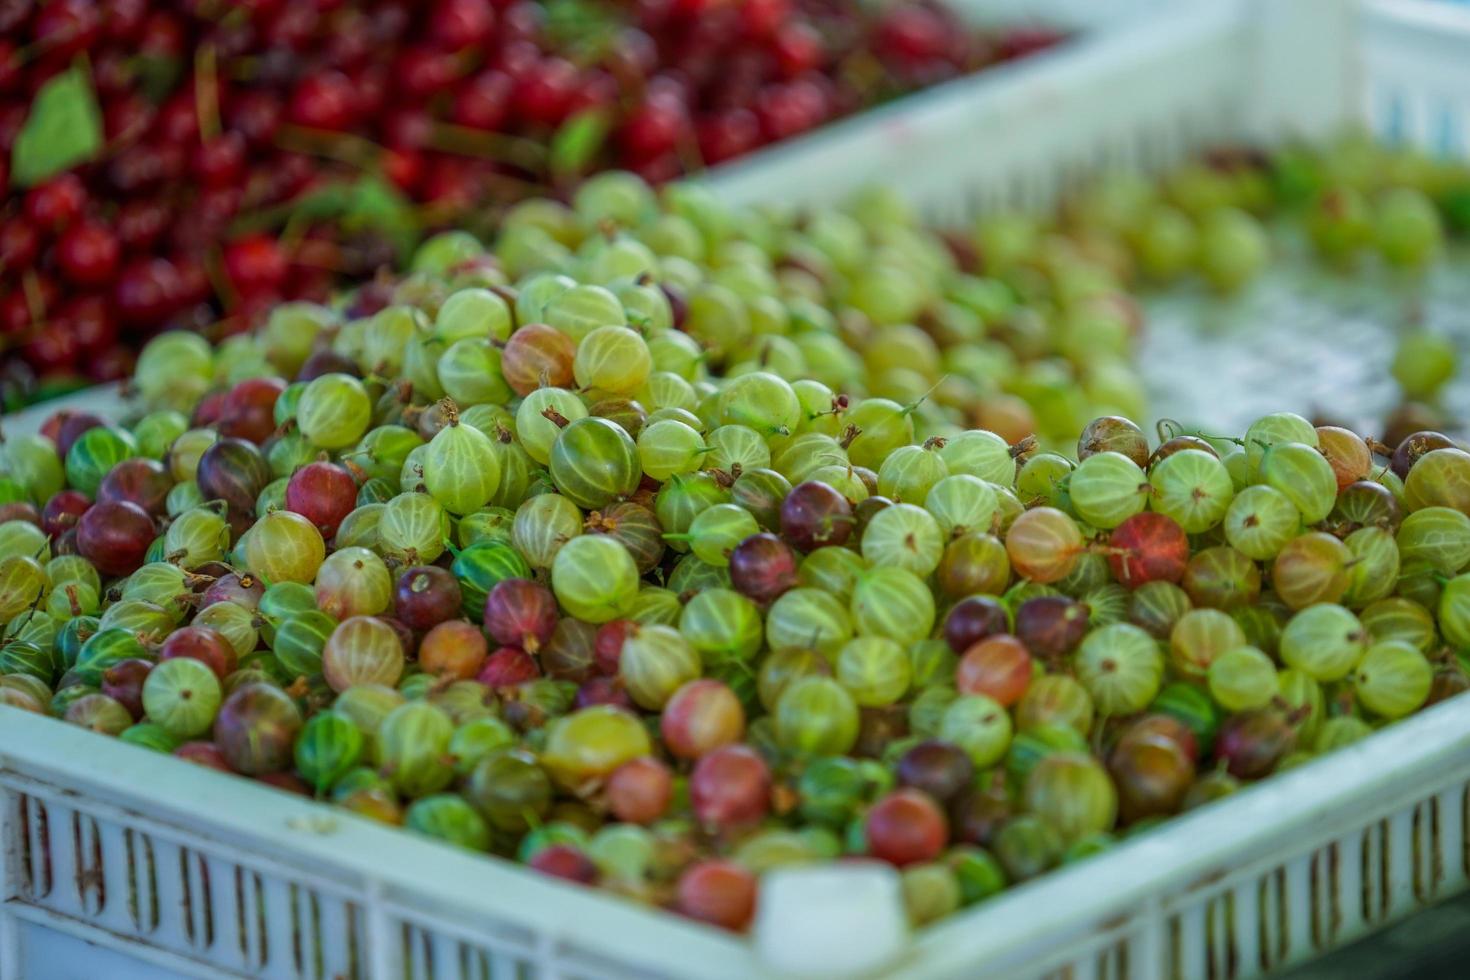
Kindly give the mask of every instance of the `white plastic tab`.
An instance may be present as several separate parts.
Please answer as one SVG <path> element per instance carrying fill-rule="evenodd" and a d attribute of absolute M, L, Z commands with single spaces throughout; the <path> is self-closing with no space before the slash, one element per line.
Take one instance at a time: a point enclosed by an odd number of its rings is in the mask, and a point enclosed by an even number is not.
<path fill-rule="evenodd" d="M 755 945 L 761 960 L 780 976 L 812 979 L 869 976 L 893 963 L 908 945 L 909 933 L 898 873 L 886 864 L 864 861 L 822 866 L 788 868 L 767 874 L 762 882 L 754 932 Z"/>

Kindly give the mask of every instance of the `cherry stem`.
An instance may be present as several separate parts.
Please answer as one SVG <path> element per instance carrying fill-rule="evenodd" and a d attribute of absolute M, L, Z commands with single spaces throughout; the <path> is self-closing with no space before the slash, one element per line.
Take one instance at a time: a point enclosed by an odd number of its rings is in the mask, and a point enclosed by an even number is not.
<path fill-rule="evenodd" d="M 221 132 L 217 74 L 217 53 L 212 43 L 205 42 L 196 50 L 194 60 L 196 113 L 202 142 L 218 138 Z"/>

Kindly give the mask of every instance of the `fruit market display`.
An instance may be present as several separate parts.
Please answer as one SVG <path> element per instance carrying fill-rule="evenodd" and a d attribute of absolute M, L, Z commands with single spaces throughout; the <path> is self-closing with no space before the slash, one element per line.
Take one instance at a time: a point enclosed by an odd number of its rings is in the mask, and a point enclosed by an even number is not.
<path fill-rule="evenodd" d="M 541 200 L 515 208 L 491 249 L 460 232 L 422 244 L 405 279 L 368 283 L 333 307 L 300 302 L 275 307 L 263 327 L 213 348 L 195 333 L 165 332 L 143 350 L 132 382 L 138 411 L 125 420 L 67 411 L 0 446 L 0 701 L 554 875 L 737 931 L 749 924 L 764 871 L 850 857 L 899 867 L 910 920 L 925 924 L 1332 750 L 1470 687 L 1455 651 L 1470 646 L 1470 454 L 1441 432 L 1415 432 L 1394 446 L 1282 412 L 1227 437 L 1160 421 L 1154 434 L 1095 407 L 1138 398 L 1124 358 L 1131 320 L 1115 277 L 1071 248 L 1017 260 L 1006 280 L 971 276 L 887 194 L 867 194 L 849 210 L 805 215 L 731 211 L 682 184 L 655 193 L 626 173 L 586 182 L 568 207 Z"/>
<path fill-rule="evenodd" d="M 971 29 L 937 1 L 865 5 L 827 0 L 642 0 L 636 3 L 518 0 L 150 3 L 145 0 L 17 0 L 0 5 L 0 342 L 14 385 L 39 375 L 43 388 L 124 377 L 138 344 L 164 327 L 203 330 L 214 339 L 245 329 L 283 298 L 325 299 L 334 283 L 406 259 L 418 234 L 550 189 L 562 189 L 594 169 L 620 165 L 657 182 L 733 158 L 881 101 L 1045 48 L 1062 37 L 1042 28 Z"/>

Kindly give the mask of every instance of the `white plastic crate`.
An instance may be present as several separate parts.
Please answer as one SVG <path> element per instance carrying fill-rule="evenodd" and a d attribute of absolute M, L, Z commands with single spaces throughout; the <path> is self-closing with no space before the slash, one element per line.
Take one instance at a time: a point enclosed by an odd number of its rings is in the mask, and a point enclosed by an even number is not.
<path fill-rule="evenodd" d="M 1462 158 L 1470 156 L 1470 61 L 1466 47 L 1470 32 L 1470 5 L 1448 5 L 1438 0 L 1380 0 L 1367 8 L 1363 70 L 1368 83 L 1364 88 L 1361 109 L 1375 132 L 1387 140 L 1421 146 L 1435 153 Z"/>
<path fill-rule="evenodd" d="M 772 972 L 748 942 L 485 858 L 476 858 L 243 780 L 181 764 L 45 719 L 0 708 L 0 980 L 27 977 L 245 976 L 393 980 L 766 976 Z M 1355 117 L 1392 137 L 1464 154 L 1470 89 L 1470 16 L 1447 5 L 1403 1 L 1360 7 L 1349 0 L 1208 0 L 1204 3 L 972 3 L 968 8 L 1068 12 L 1092 18 L 1099 32 L 1073 45 L 907 101 L 721 170 L 712 182 L 730 200 L 830 201 L 873 179 L 898 183 L 937 221 L 958 221 L 987 206 L 1046 203 L 1089 171 L 1111 166 L 1159 167 L 1227 138 L 1324 133 Z M 1452 701 L 1351 747 L 1180 819 L 1083 864 L 1055 872 L 921 932 L 883 976 L 1232 980 L 1311 958 L 1466 886 L 1470 822 L 1470 709 Z M 33 428 L 54 405 L 6 421 L 7 430 Z"/>
<path fill-rule="evenodd" d="M 771 974 L 746 942 L 657 912 L 455 850 L 209 769 L 164 762 L 154 754 L 54 721 L 0 708 L 0 809 L 5 833 L 0 868 L 0 977 L 231 977 L 399 980 L 549 980 L 555 978 L 753 977 Z M 1181 818 L 1097 858 L 1051 873 L 925 931 L 882 975 L 915 980 L 952 977 L 1243 978 L 1311 958 L 1466 886 L 1470 711 L 1450 702 L 1320 760 Z"/>
<path fill-rule="evenodd" d="M 1417 144 L 1437 153 L 1470 156 L 1470 10 L 1432 0 L 1220 0 L 1165 4 L 1137 0 L 1125 5 L 1142 24 L 1129 31 L 1097 32 L 1066 49 L 998 69 L 986 78 L 964 80 L 713 171 L 713 185 L 729 199 L 741 202 L 836 202 L 870 182 L 895 183 L 936 223 L 959 224 L 977 212 L 1005 207 L 1040 207 L 1099 171 L 1122 168 L 1161 169 L 1199 150 L 1233 141 L 1331 135 L 1348 122 L 1364 123 L 1385 139 Z M 1091 9 L 1116 9 L 1099 1 Z"/>

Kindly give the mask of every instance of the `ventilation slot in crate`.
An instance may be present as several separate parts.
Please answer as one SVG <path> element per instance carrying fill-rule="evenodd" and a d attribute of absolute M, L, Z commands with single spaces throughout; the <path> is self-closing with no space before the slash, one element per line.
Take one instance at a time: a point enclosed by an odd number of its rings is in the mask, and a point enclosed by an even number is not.
<path fill-rule="evenodd" d="M 529 952 L 466 941 L 438 930 L 432 930 L 406 921 L 401 923 L 399 933 L 404 980 L 535 980 L 540 974 Z"/>
<path fill-rule="evenodd" d="M 362 907 L 347 897 L 264 865 L 254 867 L 217 855 L 213 844 L 164 833 L 100 809 L 90 812 L 29 793 L 10 792 L 4 798 L 15 819 L 5 821 L 15 837 L 17 899 L 110 935 L 136 936 L 161 951 L 249 975 L 294 980 L 352 980 L 366 975 Z"/>

